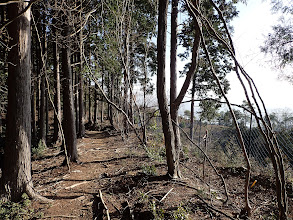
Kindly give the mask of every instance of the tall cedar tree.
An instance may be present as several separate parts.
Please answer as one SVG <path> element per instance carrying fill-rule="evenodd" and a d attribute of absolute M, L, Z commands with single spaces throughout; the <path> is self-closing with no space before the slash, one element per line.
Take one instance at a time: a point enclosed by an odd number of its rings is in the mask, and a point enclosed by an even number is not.
<path fill-rule="evenodd" d="M 175 178 L 178 177 L 178 166 L 175 165 L 176 159 L 175 152 L 174 133 L 172 128 L 172 124 L 170 114 L 168 110 L 168 106 L 166 94 L 166 75 L 165 70 L 166 48 L 166 42 L 167 22 L 167 18 L 168 0 L 160 0 L 159 3 L 158 27 L 157 48 L 157 60 L 158 64 L 157 75 L 157 97 L 160 111 L 162 120 L 162 124 L 165 142 L 167 162 L 168 169 L 168 173 L 170 176 Z"/>
<path fill-rule="evenodd" d="M 15 19 L 12 23 L 8 25 L 8 31 L 10 39 L 9 44 L 10 49 L 8 53 L 8 59 L 9 63 L 8 68 L 8 103 L 7 120 L 6 143 L 4 150 L 4 157 L 2 173 L 1 186 L 2 192 L 8 189 L 11 197 L 12 202 L 20 200 L 23 193 L 29 193 L 30 189 L 32 189 L 31 168 L 31 112 L 31 101 L 30 97 L 31 85 L 31 71 L 30 67 L 31 57 L 31 34 L 30 26 L 31 22 L 30 13 L 30 8 L 19 16 L 18 15 L 28 6 L 28 2 L 16 3 L 7 5 L 7 13 L 8 19 Z"/>
<path fill-rule="evenodd" d="M 55 89 L 54 102 L 55 109 L 54 118 L 54 126 L 53 141 L 56 143 L 60 142 L 62 137 L 61 134 L 60 124 L 61 120 L 61 93 L 60 74 L 60 62 L 59 53 L 58 38 L 58 34 L 59 32 L 56 27 L 57 23 L 56 19 L 53 19 L 53 34 L 55 37 L 53 44 L 53 59 L 54 79 L 55 77 L 54 85 Z"/>
<path fill-rule="evenodd" d="M 78 162 L 77 145 L 77 140 L 75 120 L 73 92 L 72 83 L 71 58 L 70 60 L 71 53 L 69 45 L 70 43 L 70 27 L 68 23 L 64 21 L 63 30 L 63 36 L 66 40 L 66 44 L 62 47 L 62 58 L 63 82 L 63 128 L 65 140 L 66 147 L 68 155 L 70 161 L 74 162 Z M 64 20 L 66 21 L 66 17 Z"/>
<path fill-rule="evenodd" d="M 166 94 L 165 66 L 166 46 L 166 37 L 167 15 L 168 2 L 164 1 L 160 1 L 159 4 L 158 32 L 157 45 L 158 50 L 157 59 L 158 63 L 157 80 L 157 94 L 160 112 L 161 113 L 163 130 L 165 140 L 166 152 L 168 168 L 168 174 L 174 178 L 180 177 L 179 164 L 180 144 L 180 134 L 177 128 L 173 129 L 173 122 L 177 123 L 178 114 L 178 110 L 181 103 L 188 89 L 196 70 L 198 59 L 199 48 L 201 40 L 199 33 L 200 33 L 200 29 L 199 24 L 196 23 L 194 27 L 195 31 L 193 42 L 191 63 L 187 72 L 185 80 L 181 89 L 177 96 L 175 89 L 171 86 L 176 86 L 176 83 L 171 84 L 170 90 L 174 90 L 173 99 L 170 104 L 171 106 L 171 118 L 169 112 Z M 171 26 L 171 32 L 174 31 L 176 32 L 176 8 L 175 9 L 175 18 L 173 21 L 173 30 Z M 199 9 L 200 1 L 195 1 L 195 7 Z M 173 4 L 173 8 L 178 6 L 176 2 Z M 174 47 L 177 47 L 176 42 L 177 41 L 173 41 Z M 173 55 L 177 52 L 172 51 Z M 173 37 L 177 35 L 173 33 Z M 175 67 L 176 70 L 176 63 L 174 63 Z M 172 39 L 172 33 L 171 36 Z"/>

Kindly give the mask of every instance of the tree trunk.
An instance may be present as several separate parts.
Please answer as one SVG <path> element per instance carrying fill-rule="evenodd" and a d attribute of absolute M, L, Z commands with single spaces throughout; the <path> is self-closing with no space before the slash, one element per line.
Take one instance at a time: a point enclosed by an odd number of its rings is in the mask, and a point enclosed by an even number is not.
<path fill-rule="evenodd" d="M 111 76 L 109 72 L 108 73 L 107 88 L 108 94 L 110 98 L 111 101 L 113 101 L 112 98 L 112 84 L 115 82 L 111 82 Z M 107 119 L 110 120 L 111 111 L 112 111 L 110 103 L 107 103 Z"/>
<path fill-rule="evenodd" d="M 21 14 L 21 13 L 28 5 L 27 1 L 16 4 L 9 4 L 7 7 L 9 20 L 16 18 L 20 13 L 21 15 L 10 24 L 8 26 L 8 32 L 10 37 L 9 46 L 11 48 L 8 53 L 8 59 L 9 63 L 8 68 L 8 102 L 7 121 L 6 144 L 4 150 L 4 157 L 1 182 L 3 192 L 6 188 L 6 193 L 10 193 L 10 199 L 13 201 L 19 201 L 23 193 L 28 192 L 32 188 L 31 165 L 31 142 L 31 101 L 30 97 L 31 83 L 31 69 L 30 65 L 31 57 L 30 9 Z"/>
<path fill-rule="evenodd" d="M 35 89 L 36 85 L 36 82 L 34 81 L 32 82 L 31 95 L 31 111 L 32 123 L 31 121 L 32 127 L 32 142 L 35 143 L 33 142 L 37 141 L 37 135 L 36 118 L 36 87 Z M 32 74 L 33 76 L 33 73 Z"/>
<path fill-rule="evenodd" d="M 146 84 L 147 78 L 147 73 L 145 69 L 144 73 L 144 77 L 143 92 L 143 116 L 142 114 L 143 118 L 142 123 L 141 127 L 142 126 L 143 137 L 143 141 L 146 145 L 147 141 L 146 124 L 146 90 L 147 82 Z"/>
<path fill-rule="evenodd" d="M 38 125 L 37 131 L 38 136 L 39 134 L 39 130 L 38 130 L 40 126 L 39 124 L 40 120 L 40 108 L 41 92 L 41 78 L 39 76 L 39 70 L 37 69 L 38 74 L 38 78 L 36 84 L 37 84 L 36 95 L 36 102 L 37 118 L 37 127 Z M 37 64 L 37 68 L 39 68 L 40 64 L 39 65 L 40 61 L 38 60 Z"/>
<path fill-rule="evenodd" d="M 85 132 L 84 117 L 84 99 L 83 101 L 84 92 L 83 79 L 81 71 L 79 74 L 79 100 L 78 98 L 79 104 L 79 133 L 78 137 L 81 138 L 85 136 Z"/>
<path fill-rule="evenodd" d="M 37 109 L 36 103 L 37 97 L 37 93 L 36 91 L 38 87 L 37 86 L 37 60 L 36 53 L 32 53 L 31 62 L 31 67 L 32 65 L 31 71 L 32 69 L 31 75 L 32 79 L 31 88 L 31 120 L 32 131 L 31 136 L 32 134 L 32 141 L 31 139 L 32 145 L 36 145 L 35 144 L 38 138 L 37 135 L 37 123 L 36 119 Z M 36 31 L 32 31 L 34 30 L 32 27 L 31 36 L 31 44 L 33 45 L 37 45 L 36 35 Z M 32 8 L 32 12 L 33 16 L 35 14 L 33 9 Z M 37 47 L 32 47 L 31 50 L 35 49 Z"/>
<path fill-rule="evenodd" d="M 170 114 L 168 110 L 168 106 L 166 94 L 166 81 L 165 70 L 166 48 L 166 40 L 167 22 L 167 18 L 168 0 L 159 0 L 158 30 L 157 47 L 157 60 L 158 64 L 157 77 L 157 96 L 162 120 L 162 124 L 165 141 L 167 162 L 168 169 L 168 173 L 171 177 L 176 178 L 178 177 L 178 166 L 175 165 L 176 158 L 176 154 L 174 140 L 174 134 Z"/>
<path fill-rule="evenodd" d="M 178 6 L 178 0 L 172 0 L 171 24 L 171 41 L 170 62 L 170 109 L 171 117 L 172 121 L 178 124 L 178 112 L 179 106 L 175 106 L 174 103 L 177 97 L 177 28 Z M 178 127 L 174 124 L 173 123 L 173 128 L 175 140 L 175 147 L 177 154 L 176 162 L 176 166 L 179 166 L 179 156 L 181 151 L 181 147 L 180 132 Z"/>
<path fill-rule="evenodd" d="M 100 112 L 102 113 L 100 113 L 101 119 L 101 123 L 103 123 L 104 113 L 104 102 L 105 101 L 101 100 L 101 108 Z M 103 91 L 104 85 L 104 73 L 102 73 L 102 82 L 101 87 Z M 103 97 L 102 98 L 103 100 Z"/>
<path fill-rule="evenodd" d="M 133 77 L 131 77 L 130 84 L 130 96 L 129 111 L 129 119 L 133 125 L 134 123 L 135 125 L 134 116 L 134 109 L 133 111 L 134 102 L 133 87 Z"/>
<path fill-rule="evenodd" d="M 79 133 L 78 137 L 81 138 L 85 136 L 84 113 L 84 98 L 83 100 L 84 94 L 84 89 L 82 72 L 83 66 L 83 41 L 82 39 L 83 33 L 81 29 L 80 34 L 80 71 L 78 75 L 79 79 Z M 82 0 L 81 2 L 81 9 L 82 7 Z M 80 21 L 81 19 L 81 13 L 80 15 Z"/>
<path fill-rule="evenodd" d="M 72 84 L 71 59 L 70 61 L 70 50 L 69 46 L 70 42 L 70 28 L 65 23 L 64 32 L 64 36 L 68 45 L 65 44 L 62 50 L 62 68 L 64 76 L 63 83 L 63 113 L 64 111 L 63 118 L 63 128 L 65 139 L 65 143 L 69 160 L 73 162 L 77 162 L 78 160 L 76 137 L 75 117 L 74 112 L 74 104 Z"/>
<path fill-rule="evenodd" d="M 87 115 L 87 90 L 84 90 L 84 116 L 86 119 Z M 88 87 L 87 82 L 85 79 L 84 84 L 84 88 L 87 88 Z"/>
<path fill-rule="evenodd" d="M 45 82 L 45 77 L 43 74 L 41 77 L 41 91 L 40 102 L 40 110 L 39 115 L 40 113 L 39 126 L 39 142 L 41 142 L 41 144 L 46 145 L 46 105 Z"/>
<path fill-rule="evenodd" d="M 55 27 L 53 25 L 53 31 L 55 36 L 55 40 L 53 44 L 53 66 L 54 70 L 55 86 L 54 106 L 55 107 L 54 118 L 54 127 L 53 142 L 58 143 L 60 142 L 62 138 L 61 133 L 60 127 L 61 117 L 61 94 L 60 75 L 60 65 L 59 56 L 58 37 L 58 33 Z M 53 23 L 57 23 L 54 20 Z"/>
<path fill-rule="evenodd" d="M 94 105 L 94 126 L 97 127 L 98 123 L 98 93 L 97 89 L 98 91 L 98 87 L 95 83 L 95 87 L 94 102 L 95 100 Z"/>
<path fill-rule="evenodd" d="M 195 77 L 194 75 L 193 81 L 191 95 L 192 95 L 191 108 L 190 123 L 190 136 L 191 140 L 193 140 L 194 126 L 194 105 L 195 89 Z"/>
<path fill-rule="evenodd" d="M 0 108 L 0 141 L 2 137 L 2 131 L 3 133 L 2 126 L 2 112 Z"/>
<path fill-rule="evenodd" d="M 39 65 L 38 68 L 38 73 L 40 77 L 40 95 L 39 120 L 38 124 L 39 126 L 39 138 L 38 142 L 42 144 L 42 145 L 46 145 L 46 82 L 45 75 L 46 73 L 45 58 L 44 54 L 46 53 L 46 43 L 45 30 L 45 26 L 42 25 L 40 21 L 39 21 L 38 25 L 37 25 L 39 33 L 43 33 L 43 38 L 41 42 L 39 40 L 38 60 Z M 38 12 L 38 17 L 40 17 L 39 13 Z"/>
<path fill-rule="evenodd" d="M 128 105 L 129 105 L 128 101 L 128 97 L 129 83 L 128 79 L 129 77 L 128 72 L 127 70 L 123 70 L 125 71 L 124 76 L 124 95 L 123 99 L 124 101 L 123 105 L 123 109 L 127 116 L 128 114 L 128 108 L 129 110 Z M 128 135 L 128 122 L 126 116 L 124 116 L 123 125 L 124 134 Z"/>
<path fill-rule="evenodd" d="M 75 116 L 76 116 L 75 119 L 76 130 L 76 134 L 79 134 L 79 103 L 78 98 L 79 100 L 79 94 L 78 96 L 79 91 L 78 86 L 79 86 L 79 82 L 78 71 L 77 71 L 73 68 L 72 67 L 73 86 L 74 100 Z M 76 62 L 76 60 L 72 61 L 75 62 Z"/>
<path fill-rule="evenodd" d="M 50 130 L 49 125 L 50 127 L 49 122 L 49 97 L 48 90 L 46 87 L 45 92 L 45 102 L 46 118 L 46 140 L 48 140 L 49 132 L 49 128 Z"/>
<path fill-rule="evenodd" d="M 6 53 L 7 53 L 5 48 L 1 48 L 0 51 L 1 49 L 1 60 L 4 64 L 2 68 L 5 70 L 5 66 L 4 66 L 7 61 L 5 58 L 6 57 Z M 0 23 L 4 23 L 5 19 L 5 9 L 6 8 L 2 7 L 0 9 Z M 1 108 L 1 104 L 0 106 L 0 139 L 1 139 L 3 131 L 2 112 L 3 110 Z M 2 101 L 1 97 L 0 100 L 1 101 Z"/>
<path fill-rule="evenodd" d="M 169 114 L 167 102 L 165 83 L 165 71 L 166 37 L 167 15 L 168 1 L 164 0 L 160 0 L 159 3 L 158 33 L 157 43 L 158 51 L 157 57 L 158 61 L 157 84 L 157 92 L 159 107 L 162 119 L 163 130 L 165 138 L 166 151 L 168 170 L 169 174 L 175 177 L 180 177 L 179 167 L 179 163 L 180 143 L 180 137 L 179 130 L 173 129 L 173 125 Z M 170 103 L 171 107 L 171 115 L 173 122 L 177 123 L 178 119 L 178 110 L 181 103 L 189 87 L 191 81 L 193 77 L 196 70 L 197 65 L 200 42 L 200 37 L 199 33 L 201 27 L 196 23 L 195 25 L 196 33 L 194 39 L 192 51 L 192 59 L 190 67 L 186 75 L 185 80 L 178 96 L 176 96 L 176 89 L 174 89 L 174 85 L 176 88 L 176 79 L 172 78 L 171 83 L 173 83 L 171 90 L 173 90 L 171 99 L 174 100 Z M 172 65 L 173 71 L 176 75 L 176 63 Z M 200 1 L 196 1 L 196 7 L 199 7 Z M 179 151 L 176 156 L 176 146 Z M 173 22 L 172 28 L 175 28 L 175 24 Z M 172 58 L 174 60 L 174 54 Z M 177 5 L 176 1 L 174 4 Z M 174 69 L 174 65 L 175 65 L 175 72 Z"/>
<path fill-rule="evenodd" d="M 113 72 L 111 75 L 109 73 L 109 79 L 110 79 L 110 76 L 111 78 L 111 82 L 110 84 L 110 80 L 109 80 L 108 79 L 110 90 L 110 98 L 111 102 L 114 102 L 114 91 L 115 77 Z M 114 122 L 113 118 L 114 112 L 113 113 L 113 108 L 108 102 L 108 108 L 109 116 L 108 114 L 110 123 L 114 128 Z"/>
<path fill-rule="evenodd" d="M 91 101 L 91 82 L 89 78 L 88 84 L 89 82 L 88 87 L 88 104 L 89 102 L 88 107 L 88 124 L 91 125 L 92 125 L 92 121 L 91 108 L 92 107 L 91 104 L 92 106 Z"/>

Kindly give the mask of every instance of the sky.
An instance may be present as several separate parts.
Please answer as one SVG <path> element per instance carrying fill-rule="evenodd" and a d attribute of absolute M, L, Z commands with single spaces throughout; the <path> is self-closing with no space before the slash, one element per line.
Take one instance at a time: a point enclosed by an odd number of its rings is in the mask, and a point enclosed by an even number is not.
<path fill-rule="evenodd" d="M 238 8 L 240 13 L 238 17 L 233 20 L 232 24 L 234 28 L 233 40 L 235 45 L 236 55 L 241 64 L 249 75 L 253 78 L 266 105 L 270 111 L 275 111 L 287 109 L 292 111 L 293 107 L 293 100 L 290 98 L 293 93 L 293 85 L 291 85 L 287 82 L 279 79 L 279 75 L 280 71 L 273 69 L 266 56 L 260 51 L 260 47 L 264 44 L 265 37 L 271 30 L 272 25 L 277 24 L 279 16 L 272 14 L 269 1 L 264 2 L 263 0 L 249 0 L 247 4 L 248 5 L 240 4 Z M 228 94 L 229 99 L 233 103 L 241 104 L 244 97 L 241 87 L 236 78 L 235 73 L 229 73 L 228 78 L 231 84 L 231 89 Z"/>
<path fill-rule="evenodd" d="M 234 27 L 234 32 L 232 36 L 236 52 L 236 56 L 238 60 L 247 73 L 252 77 L 269 112 L 279 112 L 286 111 L 293 112 L 293 101 L 291 97 L 293 93 L 293 85 L 279 79 L 280 71 L 273 69 L 272 65 L 268 62 L 269 58 L 260 51 L 260 47 L 264 45 L 265 37 L 272 29 L 272 25 L 277 24 L 280 15 L 273 14 L 271 10 L 270 0 L 265 1 L 261 0 L 248 0 L 247 4 L 240 3 L 237 5 L 239 12 L 238 17 L 234 18 L 231 25 Z M 231 88 L 227 95 L 231 103 L 236 104 L 241 104 L 245 98 L 242 88 L 236 76 L 235 72 L 232 72 L 227 75 Z M 166 62 L 167 96 L 169 96 L 169 87 L 170 83 L 169 79 L 170 65 L 169 53 L 170 49 L 170 37 L 168 34 L 167 39 L 167 45 Z M 181 104 L 179 114 L 183 115 L 185 110 L 190 108 L 190 103 Z M 178 57 L 177 70 L 178 71 L 182 70 L 185 64 Z M 184 81 L 184 78 L 179 78 L 178 85 L 178 93 Z M 150 106 L 155 105 L 155 98 L 156 94 L 154 93 L 151 99 Z M 185 100 L 190 100 L 190 95 L 187 94 Z M 179 16 L 179 23 L 185 18 Z M 168 33 L 170 33 L 170 23 L 168 23 Z M 152 83 L 156 84 L 156 78 L 155 76 Z M 180 53 L 180 48 L 178 50 Z"/>

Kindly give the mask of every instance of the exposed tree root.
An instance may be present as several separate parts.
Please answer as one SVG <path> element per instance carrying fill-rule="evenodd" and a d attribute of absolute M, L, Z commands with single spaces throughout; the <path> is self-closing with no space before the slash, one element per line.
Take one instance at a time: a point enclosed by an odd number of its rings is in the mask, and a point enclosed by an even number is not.
<path fill-rule="evenodd" d="M 27 184 L 26 186 L 26 190 L 25 188 L 26 193 L 29 197 L 30 198 L 34 200 L 35 200 L 45 203 L 52 203 L 54 200 L 46 198 L 47 197 L 41 196 L 38 192 L 37 193 L 34 189 L 30 184 Z"/>

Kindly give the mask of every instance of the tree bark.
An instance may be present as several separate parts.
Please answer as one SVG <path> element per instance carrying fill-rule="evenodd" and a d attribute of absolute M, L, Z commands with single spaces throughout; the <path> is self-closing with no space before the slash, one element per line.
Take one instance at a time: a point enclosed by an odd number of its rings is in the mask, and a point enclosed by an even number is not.
<path fill-rule="evenodd" d="M 8 32 L 10 37 L 9 46 L 11 48 L 8 53 L 8 58 L 9 62 L 8 69 L 8 102 L 7 121 L 6 144 L 4 150 L 4 157 L 1 183 L 2 191 L 9 189 L 10 199 L 13 201 L 18 201 L 21 199 L 21 195 L 33 187 L 31 176 L 31 142 L 31 99 L 30 95 L 31 87 L 31 69 L 30 65 L 31 59 L 31 38 L 30 25 L 31 21 L 30 16 L 30 9 L 26 9 L 28 10 L 22 14 L 14 21 L 8 25 Z M 9 20 L 15 18 L 19 14 L 29 5 L 26 1 L 21 3 L 7 5 L 7 15 Z"/>
<path fill-rule="evenodd" d="M 160 0 L 159 3 L 158 27 L 157 48 L 157 60 L 158 64 L 157 75 L 157 96 L 162 120 L 162 124 L 165 142 L 167 162 L 168 169 L 168 173 L 171 177 L 176 178 L 178 177 L 178 167 L 175 163 L 176 159 L 176 154 L 174 140 L 174 134 L 170 114 L 168 110 L 168 106 L 166 94 L 166 81 L 165 70 L 166 48 L 166 40 L 167 22 L 167 18 L 168 0 Z"/>
<path fill-rule="evenodd" d="M 200 42 L 201 37 L 199 33 L 200 29 L 199 25 L 195 25 L 195 33 L 192 51 L 192 59 L 191 64 L 182 87 L 177 97 L 176 90 L 174 89 L 174 85 L 176 88 L 176 79 L 172 78 L 171 83 L 174 83 L 171 88 L 172 92 L 171 99 L 174 100 L 170 103 L 171 107 L 171 118 L 168 108 L 166 95 L 165 80 L 165 67 L 166 45 L 166 37 L 167 15 L 168 1 L 162 0 L 159 3 L 158 33 L 157 43 L 158 51 L 157 57 L 158 61 L 157 80 L 157 94 L 160 112 L 161 113 L 163 130 L 165 139 L 166 151 L 168 170 L 169 174 L 174 177 L 180 177 L 179 166 L 180 141 L 179 130 L 173 128 L 173 124 L 171 120 L 172 116 L 173 122 L 177 123 L 178 117 L 178 110 L 181 103 L 189 87 L 191 81 L 195 73 L 197 65 Z M 174 67 L 172 64 L 173 74 L 176 73 L 176 63 Z M 196 7 L 199 7 L 200 1 L 196 1 Z M 176 146 L 179 151 L 176 156 Z M 175 28 L 175 21 L 172 28 Z M 176 6 L 177 2 L 174 3 Z M 174 59 L 174 56 L 171 58 Z"/>
<path fill-rule="evenodd" d="M 46 141 L 48 140 L 49 130 L 50 129 L 49 126 L 50 128 L 49 121 L 49 97 L 48 90 L 46 87 L 45 92 L 45 102 L 46 118 Z"/>
<path fill-rule="evenodd" d="M 195 89 L 195 75 L 194 75 L 192 87 L 191 96 L 192 94 L 191 109 L 190 124 L 190 136 L 191 140 L 193 140 L 194 126 L 194 105 Z"/>
<path fill-rule="evenodd" d="M 63 128 L 65 140 L 65 143 L 69 160 L 69 161 L 76 162 L 78 161 L 77 147 L 76 138 L 75 115 L 74 114 L 74 104 L 72 84 L 71 60 L 70 57 L 70 50 L 69 46 L 70 42 L 70 27 L 65 24 L 64 31 L 64 38 L 66 39 L 66 43 L 62 49 L 62 68 L 64 77 L 63 82 L 63 113 L 64 111 L 63 118 Z"/>
<path fill-rule="evenodd" d="M 2 113 L 0 109 L 0 139 L 1 141 L 3 129 L 2 128 Z"/>
<path fill-rule="evenodd" d="M 130 93 L 129 97 L 130 95 L 129 111 L 129 118 L 133 125 L 134 123 L 135 125 L 134 116 L 134 102 L 133 87 L 134 82 L 133 77 L 134 76 L 131 76 L 130 85 Z"/>
<path fill-rule="evenodd" d="M 86 118 L 87 110 L 87 90 L 84 90 L 84 115 L 85 113 L 84 117 Z M 85 79 L 84 84 L 84 88 L 87 88 L 88 87 L 87 82 Z"/>
<path fill-rule="evenodd" d="M 124 74 L 124 95 L 123 99 L 124 103 L 123 104 L 123 108 L 124 112 L 128 115 L 128 109 L 129 111 L 128 104 L 129 106 L 128 97 L 129 83 L 128 78 L 129 80 L 129 75 L 128 70 L 123 70 L 125 71 Z M 124 130 L 123 128 L 125 134 L 127 135 L 128 133 L 129 128 L 128 127 L 128 122 L 126 117 L 124 115 L 123 126 Z"/>
<path fill-rule="evenodd" d="M 37 135 L 36 118 L 36 82 L 34 81 L 32 82 L 31 95 L 31 111 L 32 123 L 31 121 L 32 129 L 32 138 L 33 144 L 37 139 Z M 34 75 L 33 72 L 32 75 Z"/>
<path fill-rule="evenodd" d="M 53 44 L 53 63 L 55 83 L 55 87 L 54 104 L 55 109 L 54 118 L 54 127 L 53 142 L 58 143 L 60 142 L 62 138 L 61 133 L 60 127 L 61 117 L 61 93 L 60 74 L 60 63 L 59 54 L 58 37 L 58 33 L 56 29 L 53 24 L 53 30 L 55 38 L 55 40 Z M 53 23 L 56 23 L 55 19 L 54 21 L 53 19 Z"/>
<path fill-rule="evenodd" d="M 89 82 L 88 87 L 88 104 L 89 102 L 88 107 L 88 124 L 91 125 L 92 125 L 92 121 L 91 108 L 92 108 L 91 104 L 92 106 L 91 101 L 91 82 L 89 78 L 88 84 Z"/>
<path fill-rule="evenodd" d="M 41 79 L 41 83 L 40 88 L 41 86 L 40 97 L 40 110 L 39 115 L 40 113 L 39 126 L 39 142 L 41 142 L 41 144 L 46 145 L 46 104 L 45 83 L 45 78 L 44 73 L 40 73 L 42 74 Z"/>
<path fill-rule="evenodd" d="M 110 84 L 108 84 L 110 88 L 110 101 L 114 103 L 115 103 L 114 100 L 114 93 L 115 77 L 114 73 L 111 73 L 111 75 L 109 73 L 109 78 L 110 80 L 110 76 L 111 78 L 111 84 L 110 81 L 109 79 L 108 82 Z M 108 109 L 109 115 L 108 115 L 111 126 L 115 127 L 114 126 L 114 119 L 113 121 L 114 110 L 112 106 L 108 102 Z"/>
<path fill-rule="evenodd" d="M 76 116 L 75 118 L 76 130 L 76 134 L 79 135 L 79 93 L 79 79 L 78 75 L 79 75 L 78 71 L 74 68 L 72 66 L 73 88 L 74 100 L 75 116 Z M 77 62 L 76 59 L 72 62 Z"/>
<path fill-rule="evenodd" d="M 80 45 L 80 71 L 78 75 L 79 79 L 79 132 L 78 137 L 81 138 L 85 136 L 84 110 L 84 98 L 83 100 L 84 94 L 84 89 L 82 72 L 83 66 L 83 33 L 81 29 L 79 38 L 80 37 L 79 41 Z M 81 12 L 82 10 L 82 1 L 80 2 L 81 6 Z M 80 12 L 80 22 L 82 18 Z"/>
<path fill-rule="evenodd" d="M 94 105 L 94 126 L 97 127 L 98 123 L 98 93 L 97 89 L 98 91 L 98 87 L 95 83 L 95 89 L 94 102 L 95 100 Z"/>
<path fill-rule="evenodd" d="M 177 28 L 178 6 L 178 0 L 172 0 L 171 24 L 171 41 L 170 62 L 170 112 L 172 121 L 178 124 L 178 112 L 179 106 L 175 106 L 174 103 L 177 97 Z M 181 149 L 181 146 L 180 133 L 179 129 L 175 124 L 171 123 L 173 124 L 173 128 L 175 140 L 175 147 L 177 154 L 176 163 L 180 163 L 179 162 L 179 157 Z M 176 164 L 176 167 L 180 165 Z"/>
<path fill-rule="evenodd" d="M 85 136 L 85 132 L 84 117 L 84 99 L 83 101 L 84 91 L 83 80 L 82 73 L 80 72 L 78 77 L 79 77 L 79 109 L 79 133 L 78 137 L 81 138 Z"/>
<path fill-rule="evenodd" d="M 38 68 L 38 73 L 40 77 L 41 82 L 40 83 L 40 95 L 39 120 L 38 124 L 39 126 L 39 138 L 38 142 L 42 144 L 42 145 L 46 145 L 46 82 L 45 75 L 46 73 L 45 58 L 44 54 L 46 53 L 46 39 L 45 28 L 46 27 L 41 24 L 41 20 L 42 20 L 40 15 L 38 12 L 38 18 L 39 16 L 40 20 L 37 26 L 38 28 L 38 32 L 43 34 L 43 38 L 41 42 L 39 40 L 38 60 L 39 65 Z"/>
<path fill-rule="evenodd" d="M 101 119 L 101 123 L 103 123 L 104 115 L 104 102 L 105 101 L 101 100 L 101 110 L 100 108 L 101 114 L 100 112 Z M 102 73 L 102 82 L 101 87 L 103 90 L 104 86 L 104 73 Z M 103 97 L 102 98 L 103 100 Z"/>
<path fill-rule="evenodd" d="M 37 136 L 39 132 L 38 130 L 40 126 L 39 127 L 40 117 L 40 108 L 41 92 L 41 79 L 39 77 L 39 70 L 37 69 L 38 78 L 37 79 L 36 86 L 37 84 L 36 91 L 36 101 L 37 123 Z M 38 59 L 37 64 L 37 68 L 39 68 L 39 62 L 40 62 Z M 39 137 L 38 138 L 39 140 Z"/>
<path fill-rule="evenodd" d="M 142 118 L 143 118 L 142 122 L 143 122 L 141 126 L 142 126 L 143 137 L 143 141 L 146 145 L 147 140 L 146 125 L 146 90 L 147 82 L 146 84 L 147 78 L 147 72 L 148 71 L 144 70 L 144 75 L 143 92 L 143 111 Z"/>

